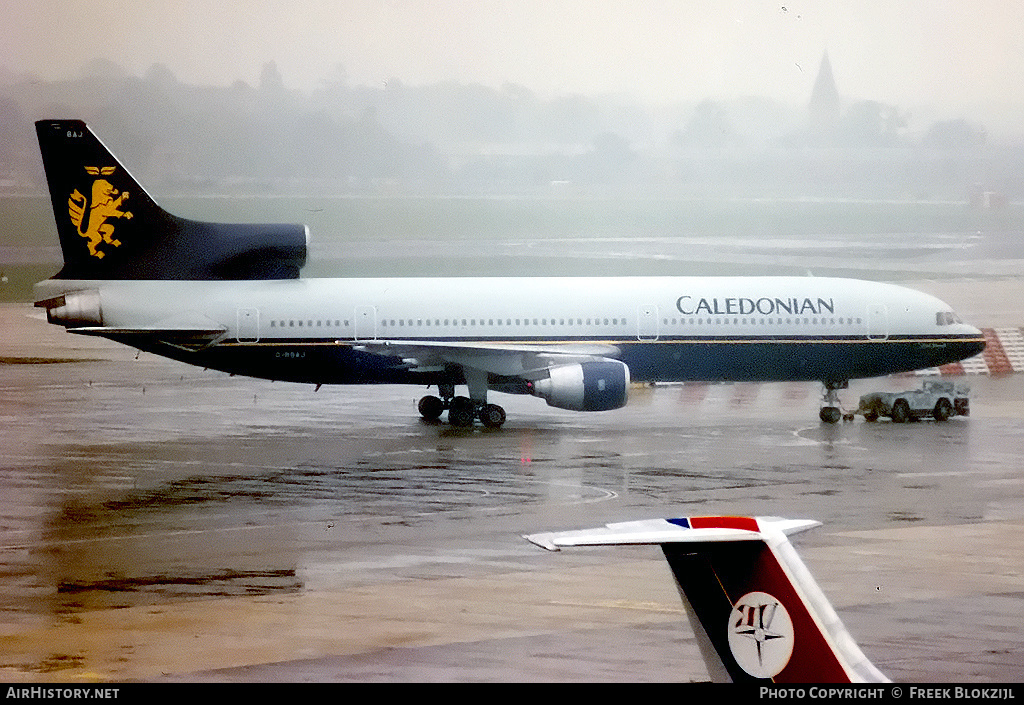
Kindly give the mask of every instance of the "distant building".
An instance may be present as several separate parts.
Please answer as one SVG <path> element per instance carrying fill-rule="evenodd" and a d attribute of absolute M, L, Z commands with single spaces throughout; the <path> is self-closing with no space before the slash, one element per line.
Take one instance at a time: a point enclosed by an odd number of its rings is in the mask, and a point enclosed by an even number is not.
<path fill-rule="evenodd" d="M 840 98 L 835 82 L 827 50 L 823 56 L 817 77 L 813 88 L 809 105 L 809 135 L 811 139 L 822 140 L 827 140 L 834 136 L 838 128 L 840 116 Z"/>

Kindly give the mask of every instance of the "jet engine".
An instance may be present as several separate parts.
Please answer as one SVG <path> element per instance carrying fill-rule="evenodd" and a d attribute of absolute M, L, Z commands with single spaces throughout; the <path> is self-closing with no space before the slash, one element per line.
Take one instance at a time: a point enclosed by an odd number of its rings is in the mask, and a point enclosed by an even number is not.
<path fill-rule="evenodd" d="M 75 327 L 95 325 L 102 325 L 103 321 L 99 291 L 94 289 L 89 289 L 65 293 L 53 299 L 37 302 L 35 306 L 47 308 L 48 323 L 64 325 L 66 327 Z"/>
<path fill-rule="evenodd" d="M 615 360 L 603 360 L 550 367 L 549 378 L 533 381 L 531 393 L 544 399 L 549 406 L 576 411 L 602 411 L 620 408 L 626 404 L 630 378 L 629 369 L 623 362 Z"/>

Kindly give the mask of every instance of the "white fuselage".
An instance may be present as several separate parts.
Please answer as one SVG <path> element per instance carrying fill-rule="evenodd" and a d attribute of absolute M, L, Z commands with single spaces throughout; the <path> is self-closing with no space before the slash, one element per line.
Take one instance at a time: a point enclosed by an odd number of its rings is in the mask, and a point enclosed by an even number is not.
<path fill-rule="evenodd" d="M 48 280 L 36 286 L 39 300 L 75 290 L 94 291 L 100 309 L 90 331 L 192 363 L 265 378 L 331 383 L 432 381 L 411 375 L 428 370 L 416 361 L 383 359 L 377 371 L 368 359 L 354 360 L 341 354 L 386 353 L 389 345 L 485 346 L 492 357 L 532 347 L 554 354 L 575 351 L 624 361 L 634 381 L 852 379 L 939 365 L 975 354 L 983 348 L 981 332 L 957 319 L 949 306 L 932 296 L 899 286 L 855 280 L 807 277 L 566 277 L 558 278 L 442 278 L 305 279 L 270 281 L 84 281 Z M 204 350 L 185 353 L 160 347 L 160 330 L 215 329 L 223 332 Z M 151 340 L 138 336 L 137 331 L 152 329 Z M 466 368 L 465 355 L 451 358 Z"/>
<path fill-rule="evenodd" d="M 558 340 L 653 340 L 674 336 L 723 337 L 834 336 L 882 340 L 894 336 L 979 337 L 979 330 L 963 323 L 943 323 L 938 314 L 953 310 L 937 298 L 904 287 L 858 280 L 803 277 L 660 277 L 566 278 L 442 278 L 307 279 L 270 281 L 90 281 L 47 280 L 37 285 L 37 299 L 75 290 L 99 290 L 103 325 L 115 328 L 150 326 L 195 315 L 220 324 L 231 339 L 295 341 L 330 338 L 350 340 L 397 339 L 445 339 L 513 341 Z"/>

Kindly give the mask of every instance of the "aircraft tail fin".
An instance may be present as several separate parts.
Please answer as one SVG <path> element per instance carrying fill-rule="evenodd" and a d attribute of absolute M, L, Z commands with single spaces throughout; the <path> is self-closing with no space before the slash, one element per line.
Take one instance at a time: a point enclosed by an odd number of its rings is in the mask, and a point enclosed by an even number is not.
<path fill-rule="evenodd" d="M 43 120 L 35 123 L 65 265 L 54 278 L 81 280 L 137 279 L 183 280 L 240 279 L 296 279 L 307 257 L 307 232 L 304 225 L 264 225 L 208 223 L 181 218 L 164 211 L 81 120 Z"/>
<path fill-rule="evenodd" d="M 527 535 L 523 538 L 551 551 L 564 546 L 659 544 L 673 573 L 710 674 L 714 681 L 835 682 L 887 682 L 886 677 L 870 662 L 854 642 L 787 537 L 820 524 L 814 521 L 781 519 L 773 517 L 691 517 L 610 524 L 600 529 Z"/>

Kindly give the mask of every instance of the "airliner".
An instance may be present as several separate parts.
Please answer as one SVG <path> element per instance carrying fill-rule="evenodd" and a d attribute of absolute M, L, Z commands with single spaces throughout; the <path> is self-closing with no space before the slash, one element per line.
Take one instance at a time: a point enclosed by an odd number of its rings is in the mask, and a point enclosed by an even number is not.
<path fill-rule="evenodd" d="M 890 681 L 861 651 L 787 537 L 821 525 L 816 521 L 772 517 L 712 516 L 646 520 L 609 524 L 601 528 L 525 535 L 526 540 L 548 550 L 557 551 L 564 547 L 632 545 L 659 545 L 675 578 L 680 595 L 712 682 L 809 683 L 884 683 Z M 820 690 L 825 695 L 836 691 Z"/>
<path fill-rule="evenodd" d="M 308 230 L 304 225 L 207 223 L 178 217 L 163 210 L 81 120 L 42 120 L 36 127 L 64 262 L 58 274 L 35 285 L 35 305 L 46 309 L 48 321 L 76 334 L 98 336 L 190 364 L 252 377 L 312 384 L 407 384 L 438 388 L 418 401 L 422 417 L 436 422 L 444 413 L 450 425 L 498 428 L 506 421 L 505 409 L 487 399 L 490 392 L 538 396 L 561 410 L 604 411 L 625 406 L 631 382 L 710 381 L 821 381 L 825 390 L 819 417 L 828 424 L 840 420 L 838 393 L 851 379 L 880 376 L 959 361 L 979 353 L 985 345 L 981 331 L 962 322 L 949 306 L 931 295 L 888 284 L 846 279 L 806 277 L 673 277 L 299 278 L 307 257 Z"/>

